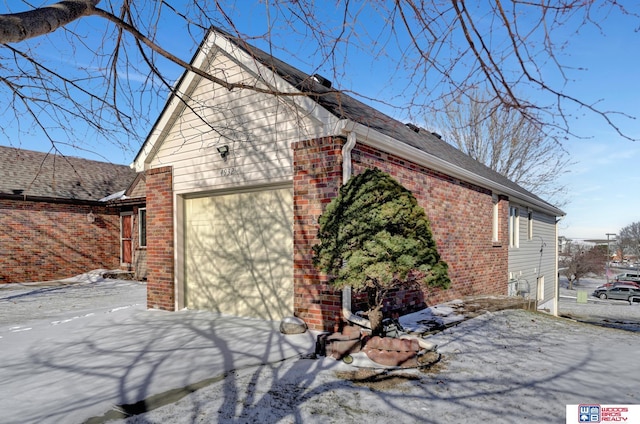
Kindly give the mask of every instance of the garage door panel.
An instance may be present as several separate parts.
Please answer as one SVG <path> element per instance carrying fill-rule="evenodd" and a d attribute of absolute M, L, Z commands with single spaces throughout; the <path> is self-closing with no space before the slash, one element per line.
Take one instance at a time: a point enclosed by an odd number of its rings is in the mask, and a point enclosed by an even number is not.
<path fill-rule="evenodd" d="M 234 194 L 186 200 L 185 257 L 185 297 L 188 308 L 212 310 L 223 313 L 267 319 L 279 319 L 293 313 L 293 205 L 291 188 L 258 192 Z"/>
<path fill-rule="evenodd" d="M 247 316 L 269 319 L 279 319 L 292 313 L 291 303 L 292 293 L 289 275 L 268 274 L 257 269 L 252 272 L 244 272 L 240 267 L 233 277 L 228 274 L 221 274 L 218 269 L 213 271 L 200 269 L 191 272 L 191 278 L 185 294 L 188 300 L 187 306 L 192 309 L 204 309 L 236 315 Z"/>

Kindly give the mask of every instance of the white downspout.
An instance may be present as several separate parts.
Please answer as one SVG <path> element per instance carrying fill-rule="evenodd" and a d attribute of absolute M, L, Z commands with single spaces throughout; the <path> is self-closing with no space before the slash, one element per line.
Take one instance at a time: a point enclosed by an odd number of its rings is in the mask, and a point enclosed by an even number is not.
<path fill-rule="evenodd" d="M 342 312 L 345 320 L 370 329 L 371 327 L 369 320 L 363 318 L 353 314 L 351 307 L 351 297 L 352 291 L 350 286 L 348 286 L 343 288 L 342 293 Z M 342 150 L 343 166 L 343 178 L 342 185 L 346 185 L 352 174 L 352 165 L 351 152 L 355 146 L 356 142 L 356 132 L 350 131 L 347 135 L 347 141 Z"/>
<path fill-rule="evenodd" d="M 352 172 L 352 165 L 351 152 L 355 146 L 356 142 L 356 132 L 350 131 L 347 135 L 347 141 L 342 150 L 343 162 L 342 166 L 343 168 L 343 176 L 342 185 L 345 185 L 349 180 L 351 176 Z"/>

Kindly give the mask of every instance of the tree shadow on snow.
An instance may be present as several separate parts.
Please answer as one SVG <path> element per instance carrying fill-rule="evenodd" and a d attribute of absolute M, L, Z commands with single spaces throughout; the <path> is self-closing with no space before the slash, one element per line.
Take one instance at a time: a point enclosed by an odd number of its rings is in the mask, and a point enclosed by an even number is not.
<path fill-rule="evenodd" d="M 633 403 L 633 388 L 640 385 L 639 377 L 630 377 L 624 365 L 609 367 L 607 381 L 626 381 L 603 389 L 602 366 L 613 352 L 624 348 L 629 339 L 612 340 L 609 351 L 589 345 L 590 337 L 607 337 L 606 329 L 585 330 L 581 325 L 522 311 L 511 311 L 489 314 L 465 322 L 434 337 L 445 360 L 436 372 L 402 371 L 400 384 L 381 389 L 352 379 L 340 378 L 336 371 L 347 366 L 337 361 L 310 358 L 316 335 L 285 336 L 279 333 L 276 322 L 228 317 L 206 312 L 183 311 L 176 313 L 140 311 L 121 322 L 116 315 L 93 326 L 82 338 L 52 342 L 32 352 L 22 371 L 51 373 L 74 384 L 61 388 L 65 393 L 49 412 L 48 419 L 61 420 L 88 412 L 92 423 L 130 416 L 128 423 L 146 423 L 163 421 L 180 422 L 210 421 L 239 422 L 271 422 L 285 419 L 295 422 L 326 420 L 330 422 L 376 416 L 381 420 L 394 419 L 401 422 L 452 422 L 470 416 L 502 422 L 517 420 L 558 420 L 565 416 L 565 404 L 590 402 L 609 403 Z M 169 411 L 160 412 L 158 408 L 171 403 Z M 583 342 L 569 351 L 570 342 Z"/>

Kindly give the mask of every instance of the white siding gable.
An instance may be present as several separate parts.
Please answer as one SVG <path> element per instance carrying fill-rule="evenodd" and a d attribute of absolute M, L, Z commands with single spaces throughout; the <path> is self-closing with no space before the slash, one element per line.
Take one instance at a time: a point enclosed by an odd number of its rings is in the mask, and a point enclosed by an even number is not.
<path fill-rule="evenodd" d="M 292 96 L 263 93 L 248 88 L 230 90 L 199 77 L 184 79 L 186 87 L 177 88 L 186 91 L 187 104 L 177 102 L 165 111 L 167 117 L 161 117 L 160 122 L 145 147 L 150 150 L 144 165 L 146 169 L 169 165 L 173 166 L 174 192 L 178 194 L 209 191 L 243 185 L 271 184 L 292 180 L 293 169 L 291 143 L 296 141 L 320 137 L 335 133 L 339 120 L 307 97 L 298 95 L 292 87 L 268 70 L 262 68 L 236 46 L 230 53 L 217 48 L 206 60 L 207 66 L 215 76 L 231 83 L 240 83 L 266 90 L 275 85 L 283 92 L 294 92 Z M 222 146 L 228 146 L 230 153 L 226 159 L 222 158 L 217 149 Z M 270 85 L 264 82 L 270 78 Z"/>

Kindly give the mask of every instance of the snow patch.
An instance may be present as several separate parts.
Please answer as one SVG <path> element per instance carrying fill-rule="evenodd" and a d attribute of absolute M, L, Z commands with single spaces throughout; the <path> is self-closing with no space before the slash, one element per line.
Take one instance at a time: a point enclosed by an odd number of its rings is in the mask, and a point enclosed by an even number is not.
<path fill-rule="evenodd" d="M 449 326 L 465 320 L 465 315 L 457 313 L 459 308 L 465 303 L 461 300 L 457 299 L 447 303 L 426 308 L 422 310 L 400 317 L 399 321 L 404 330 L 411 333 L 424 333 L 430 331 L 435 323 L 442 326 Z"/>
<path fill-rule="evenodd" d="M 123 306 L 114 308 L 109 310 L 108 313 L 116 312 L 121 310 L 125 310 L 134 307 L 141 305 L 139 304 L 133 304 L 131 305 Z"/>
<path fill-rule="evenodd" d="M 52 325 L 57 325 L 70 322 L 75 320 L 78 319 L 83 318 L 90 317 L 95 315 L 95 313 L 90 313 L 80 316 L 74 316 L 74 317 L 63 320 L 55 321 L 51 322 Z"/>
<path fill-rule="evenodd" d="M 117 192 L 98 200 L 98 201 L 102 202 L 106 202 L 112 200 L 123 200 L 129 198 L 123 194 L 126 192 L 123 190 L 118 192 Z"/>

